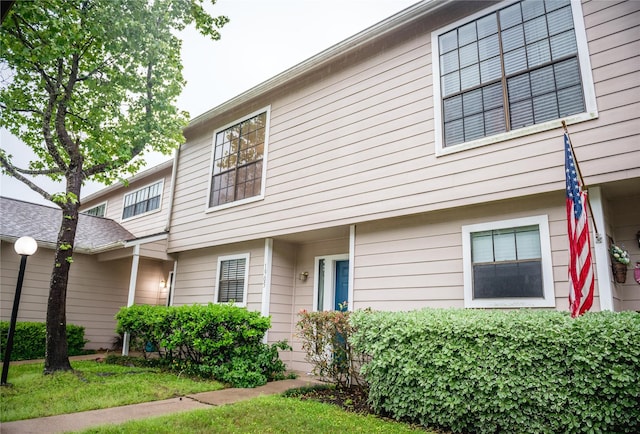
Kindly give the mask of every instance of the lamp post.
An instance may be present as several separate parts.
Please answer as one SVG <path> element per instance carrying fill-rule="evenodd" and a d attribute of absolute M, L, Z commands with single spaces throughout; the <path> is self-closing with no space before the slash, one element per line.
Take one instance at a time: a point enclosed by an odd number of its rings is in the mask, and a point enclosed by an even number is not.
<path fill-rule="evenodd" d="M 17 254 L 21 255 L 21 259 L 12 312 L 5 350 L 0 385 L 7 386 L 7 378 L 13 344 L 16 323 L 20 298 L 26 265 L 27 257 L 33 255 L 37 250 L 37 242 L 31 237 L 26 236 L 20 238 L 15 242 L 14 247 Z"/>

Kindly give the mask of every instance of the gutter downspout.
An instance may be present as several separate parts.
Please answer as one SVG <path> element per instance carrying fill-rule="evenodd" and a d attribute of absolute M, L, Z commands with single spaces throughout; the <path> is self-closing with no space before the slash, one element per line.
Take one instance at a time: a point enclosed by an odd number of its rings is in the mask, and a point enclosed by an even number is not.
<path fill-rule="evenodd" d="M 133 249 L 132 264 L 130 279 L 129 291 L 127 307 L 131 307 L 134 303 L 135 299 L 135 292 L 137 280 L 138 268 L 139 264 L 140 244 L 136 244 Z M 123 343 L 122 356 L 128 356 L 129 352 L 130 334 L 127 332 L 125 332 Z"/>
<path fill-rule="evenodd" d="M 175 187 L 177 175 L 178 158 L 181 145 L 180 144 L 174 153 L 174 160 L 172 168 L 171 181 L 170 192 L 169 197 L 168 212 L 167 221 L 165 227 L 165 232 L 169 232 L 171 224 L 174 199 L 175 191 Z"/>
<path fill-rule="evenodd" d="M 348 289 L 348 311 L 354 311 L 354 302 L 353 295 L 354 297 L 355 267 L 355 251 L 356 229 L 356 224 L 351 224 L 349 230 L 349 266 Z"/>

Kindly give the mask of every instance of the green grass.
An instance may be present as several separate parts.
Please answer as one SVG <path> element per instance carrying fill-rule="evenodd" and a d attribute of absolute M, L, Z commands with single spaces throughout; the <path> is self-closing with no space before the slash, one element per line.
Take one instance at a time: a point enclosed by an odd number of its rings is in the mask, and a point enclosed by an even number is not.
<path fill-rule="evenodd" d="M 43 364 L 39 363 L 10 366 L 8 381 L 13 387 L 0 387 L 0 421 L 4 422 L 105 408 L 144 402 L 166 399 L 191 393 L 222 389 L 223 385 L 214 381 L 199 381 L 163 372 L 155 368 L 138 368 L 99 363 L 92 361 L 77 361 L 71 363 L 74 371 L 57 373 L 53 375 L 43 375 Z"/>
<path fill-rule="evenodd" d="M 126 433 L 185 434 L 194 433 L 288 433 L 304 434 L 341 433 L 413 433 L 426 431 L 400 423 L 369 416 L 365 416 L 346 412 L 335 406 L 312 401 L 303 401 L 296 398 L 288 398 L 280 396 L 265 396 L 229 405 L 130 422 L 118 425 L 109 425 L 84 431 L 81 433 L 98 433 L 103 434 Z"/>

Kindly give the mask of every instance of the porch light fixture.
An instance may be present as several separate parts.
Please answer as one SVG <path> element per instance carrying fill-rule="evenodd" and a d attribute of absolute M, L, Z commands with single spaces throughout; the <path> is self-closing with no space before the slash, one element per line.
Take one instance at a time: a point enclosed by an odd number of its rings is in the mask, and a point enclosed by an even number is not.
<path fill-rule="evenodd" d="M 306 282 L 306 281 L 308 277 L 309 273 L 305 271 L 305 272 L 300 273 L 299 280 L 303 281 L 301 282 Z"/>
<path fill-rule="evenodd" d="M 32 255 L 38 250 L 37 242 L 31 237 L 26 236 L 20 238 L 15 242 L 14 247 L 17 254 L 21 255 L 21 259 L 18 277 L 14 299 L 11 317 L 3 363 L 0 385 L 7 386 L 7 379 L 11 353 L 13 345 L 13 343 L 19 304 L 26 266 L 27 257 Z"/>

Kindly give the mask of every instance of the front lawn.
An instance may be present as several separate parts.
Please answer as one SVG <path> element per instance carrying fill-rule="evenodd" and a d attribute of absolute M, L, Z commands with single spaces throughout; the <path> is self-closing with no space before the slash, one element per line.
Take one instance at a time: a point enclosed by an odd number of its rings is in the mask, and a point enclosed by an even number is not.
<path fill-rule="evenodd" d="M 267 396 L 233 404 L 137 421 L 91 429 L 81 432 L 86 433 L 112 434 L 119 433 L 152 433 L 156 434 L 191 433 L 277 433 L 315 434 L 332 433 L 413 433 L 426 431 L 402 423 L 381 419 L 371 415 L 364 415 L 346 412 L 333 405 L 278 396 Z"/>
<path fill-rule="evenodd" d="M 196 380 L 170 373 L 164 372 L 156 368 L 139 368 L 100 363 L 93 361 L 77 361 L 70 363 L 75 371 L 57 373 L 53 375 L 43 375 L 43 363 L 38 363 L 10 366 L 8 382 L 14 386 L 0 388 L 0 421 L 4 422 L 113 407 L 144 402 L 167 399 L 188 394 L 223 389 L 222 385 L 215 381 Z"/>

